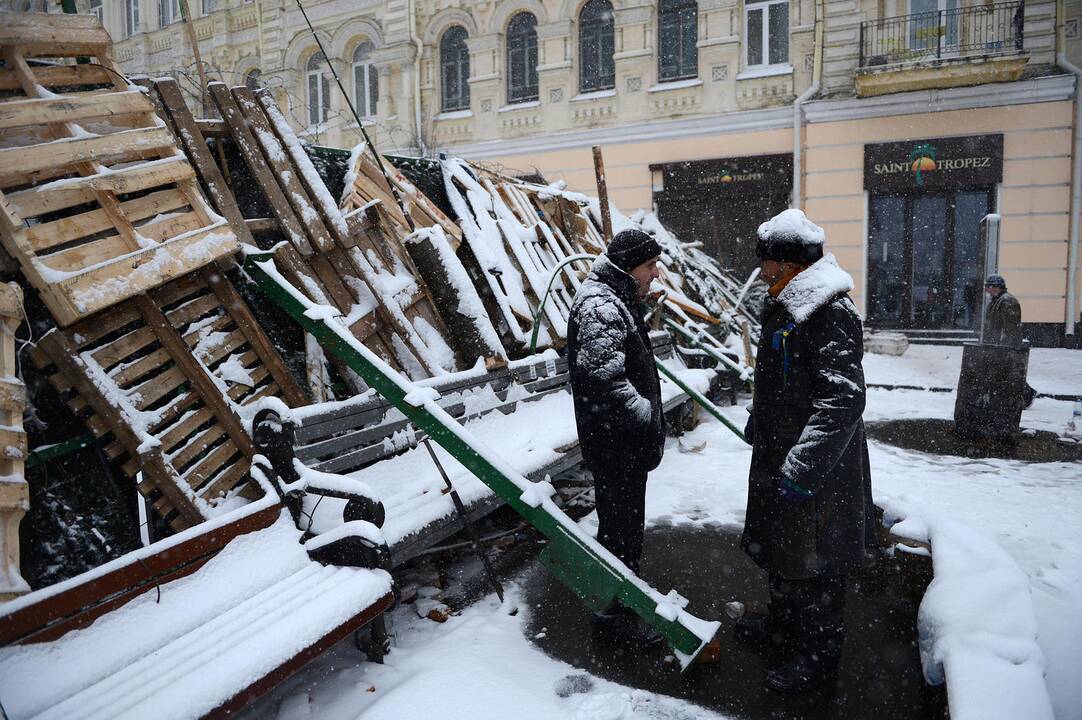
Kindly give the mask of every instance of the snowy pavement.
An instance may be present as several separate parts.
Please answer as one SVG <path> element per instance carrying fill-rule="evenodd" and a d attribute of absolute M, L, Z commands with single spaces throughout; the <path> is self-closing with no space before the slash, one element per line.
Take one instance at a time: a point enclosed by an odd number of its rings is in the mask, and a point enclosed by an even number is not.
<path fill-rule="evenodd" d="M 418 619 L 406 608 L 395 613 L 397 644 L 383 667 L 362 662 L 354 649 L 341 644 L 254 708 L 251 717 L 306 718 L 399 718 L 434 712 L 445 718 L 573 718 L 577 720 L 612 720 L 632 718 L 707 718 L 719 716 L 679 701 L 582 675 L 582 671 L 543 655 L 523 634 L 525 612 L 511 618 L 490 596 L 442 625 Z M 994 539 L 1027 575 L 1047 669 L 1046 683 L 1058 720 L 1082 720 L 1082 686 L 1077 681 L 1077 668 L 1082 667 L 1082 487 L 1082 465 L 947 457 L 896 448 L 872 441 L 870 450 L 876 501 L 930 507 Z M 648 523 L 709 527 L 743 523 L 750 451 L 719 423 L 709 418 L 680 440 L 670 439 L 663 464 L 651 475 L 647 500 Z M 871 390 L 865 420 L 912 417 L 949 418 L 953 410 L 952 393 Z M 1082 382 L 1069 368 L 1078 366 L 1082 353 L 1057 352 L 1031 369 L 1032 382 L 1071 387 Z M 905 370 L 926 387 L 951 378 L 944 366 L 952 348 L 918 348 Z M 1072 410 L 1068 402 L 1040 398 L 1023 416 L 1022 426 L 1061 432 Z M 887 359 L 868 355 L 865 363 L 872 377 Z M 725 411 L 740 424 L 746 415 L 740 406 Z M 569 684 L 585 691 L 566 694 Z"/>

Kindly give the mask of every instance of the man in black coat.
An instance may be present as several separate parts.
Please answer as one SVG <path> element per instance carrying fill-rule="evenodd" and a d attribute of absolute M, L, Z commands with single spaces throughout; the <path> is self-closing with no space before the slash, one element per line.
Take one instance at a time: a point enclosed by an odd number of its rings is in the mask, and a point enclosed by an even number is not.
<path fill-rule="evenodd" d="M 1016 297 L 1008 291 L 1005 279 L 997 274 L 992 274 L 986 279 L 985 290 L 991 299 L 985 313 L 983 333 L 981 339 L 983 343 L 1006 346 L 1013 348 L 1022 348 L 1024 344 L 1020 304 Z M 1036 390 L 1027 383 L 1024 393 L 1024 407 L 1029 408 L 1036 396 Z"/>
<path fill-rule="evenodd" d="M 568 360 L 578 433 L 584 461 L 594 477 L 599 542 L 637 575 L 643 545 L 647 473 L 659 465 L 665 445 L 660 383 L 640 303 L 658 274 L 657 263 L 662 249 L 651 236 L 639 230 L 625 230 L 615 235 L 606 252 L 597 259 L 575 298 L 568 325 Z M 638 642 L 655 643 L 661 636 L 641 624 L 628 609 L 613 607 L 597 618 L 599 628 Z"/>
<path fill-rule="evenodd" d="M 771 286 L 764 310 L 756 364 L 754 397 L 745 434 L 753 446 L 748 501 L 742 547 L 768 574 L 770 601 L 767 616 L 746 616 L 737 622 L 736 639 L 780 646 L 782 660 L 767 673 L 766 686 L 779 691 L 804 691 L 831 675 L 837 664 L 845 634 L 843 619 L 847 574 L 863 565 L 874 542 L 874 520 L 867 447 L 862 419 L 865 402 L 865 383 L 862 368 L 862 323 L 848 294 L 853 281 L 823 249 L 825 234 L 798 210 L 787 210 L 760 226 L 757 253 L 761 260 L 763 280 Z"/>

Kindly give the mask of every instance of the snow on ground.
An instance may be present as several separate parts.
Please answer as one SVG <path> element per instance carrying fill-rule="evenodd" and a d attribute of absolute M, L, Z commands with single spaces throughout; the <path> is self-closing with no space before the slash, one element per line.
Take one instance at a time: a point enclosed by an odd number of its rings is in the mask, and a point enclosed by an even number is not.
<path fill-rule="evenodd" d="M 523 616 L 511 617 L 490 597 L 440 625 L 398 611 L 397 644 L 383 667 L 360 662 L 357 653 L 338 647 L 257 707 L 283 720 L 298 718 L 399 718 L 432 711 L 437 697 L 441 717 L 503 720 L 507 717 L 599 719 L 718 717 L 682 702 L 615 685 L 587 675 L 591 690 L 562 698 L 556 691 L 576 683 L 563 679 L 582 672 L 543 655 L 522 635 Z M 1082 720 L 1082 684 L 1077 683 L 1077 668 L 1082 667 L 1082 500 L 1082 465 L 1063 463 L 1028 464 L 1016 461 L 938 456 L 870 442 L 874 494 L 879 502 L 931 506 L 954 520 L 993 537 L 1028 577 L 1046 668 L 1046 684 L 1058 720 Z M 743 522 L 750 451 L 746 446 L 710 417 L 680 440 L 670 438 L 663 463 L 651 476 L 646 502 L 649 525 L 738 525 Z M 895 382 L 935 387 L 954 383 L 961 349 L 915 346 L 903 358 L 865 357 L 870 380 L 886 380 L 887 365 L 907 380 L 892 378 Z M 951 417 L 953 410 L 953 393 L 870 390 L 865 419 Z M 1037 361 L 1031 364 L 1031 382 L 1039 389 L 1082 386 L 1078 372 L 1082 353 L 1067 351 L 1034 351 Z M 1071 403 L 1042 398 L 1023 414 L 1022 426 L 1061 432 L 1071 412 Z M 741 426 L 747 416 L 743 407 L 724 409 Z"/>
<path fill-rule="evenodd" d="M 937 388 L 955 388 L 960 373 L 962 346 L 910 345 L 904 354 L 898 357 L 866 353 L 864 359 L 864 368 L 868 383 Z M 1082 352 L 1059 348 L 1034 348 L 1030 350 L 1028 381 L 1038 392 L 1051 395 L 1073 395 L 1082 398 Z"/>

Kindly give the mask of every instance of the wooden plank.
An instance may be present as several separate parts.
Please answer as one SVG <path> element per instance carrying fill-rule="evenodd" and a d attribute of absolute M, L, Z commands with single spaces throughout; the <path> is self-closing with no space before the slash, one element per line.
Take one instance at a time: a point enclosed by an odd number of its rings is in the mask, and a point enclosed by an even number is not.
<path fill-rule="evenodd" d="M 249 460 L 256 454 L 256 450 L 240 421 L 223 397 L 203 366 L 191 355 L 187 344 L 150 297 L 139 296 L 133 299 L 147 323 L 170 353 L 174 361 L 182 370 L 205 405 L 211 408 L 216 418 L 225 428 L 233 442 Z"/>
<path fill-rule="evenodd" d="M 188 413 L 184 416 L 164 433 L 160 431 L 158 436 L 164 452 L 169 453 L 175 452 L 176 447 L 201 426 L 211 421 L 213 416 L 210 410 L 204 406 L 194 411 Z"/>
<path fill-rule="evenodd" d="M 111 158 L 122 157 L 134 152 L 152 152 L 172 150 L 175 146 L 171 135 L 166 128 L 151 127 L 128 130 L 102 136 L 65 139 L 24 147 L 0 149 L 0 180 L 19 174 L 26 174 L 87 161 L 106 163 Z"/>
<path fill-rule="evenodd" d="M 314 250 L 318 252 L 327 252 L 336 245 L 331 231 L 316 208 L 316 205 L 299 179 L 300 171 L 288 160 L 291 156 L 288 149 L 276 134 L 262 107 L 248 88 L 234 87 L 232 94 L 248 123 L 276 180 L 296 213 L 303 221 Z"/>
<path fill-rule="evenodd" d="M 192 211 L 188 212 L 175 213 L 157 220 L 135 227 L 139 234 L 148 239 L 158 242 L 165 242 L 174 237 L 199 229 L 206 224 L 199 212 Z"/>
<path fill-rule="evenodd" d="M 92 409 L 134 456 L 138 455 L 142 467 L 146 475 L 151 478 L 180 514 L 193 523 L 201 522 L 204 518 L 198 509 L 177 484 L 180 480 L 162 458 L 158 447 L 141 448 L 143 439 L 136 434 L 126 416 L 108 400 L 90 379 L 84 362 L 78 358 L 75 348 L 61 331 L 54 330 L 43 336 L 38 342 L 53 362 L 67 378 Z"/>
<path fill-rule="evenodd" d="M 33 67 L 33 73 L 36 83 L 46 88 L 62 86 L 68 88 L 75 86 L 111 85 L 113 79 L 107 68 L 98 65 L 82 64 L 60 65 L 38 66 Z M 12 70 L 5 68 L 0 70 L 0 90 L 17 90 L 21 89 L 19 78 Z M 64 96 L 68 98 L 78 97 L 69 90 Z"/>
<path fill-rule="evenodd" d="M 262 190 L 285 236 L 301 255 L 311 255 L 314 251 L 305 231 L 270 170 L 260 150 L 258 144 L 247 126 L 245 117 L 224 84 L 220 83 L 210 83 L 208 89 L 218 108 L 220 113 L 230 129 L 233 140 L 255 180 Z"/>
<path fill-rule="evenodd" d="M 219 424 L 215 423 L 197 434 L 192 438 L 180 449 L 170 455 L 169 460 L 173 467 L 183 473 L 187 466 L 200 457 L 203 453 L 207 452 L 208 448 L 226 435 L 225 429 Z"/>
<path fill-rule="evenodd" d="M 227 440 L 198 462 L 186 470 L 183 474 L 184 480 L 193 491 L 198 491 L 220 472 L 226 470 L 232 461 L 239 463 L 246 462 L 244 455 L 238 451 L 233 442 Z"/>
<path fill-rule="evenodd" d="M 266 334 L 248 306 L 229 280 L 220 266 L 210 266 L 202 270 L 204 278 L 221 305 L 232 318 L 258 356 L 261 364 L 265 365 L 283 393 L 285 402 L 292 407 L 297 407 L 307 404 L 307 398 L 290 372 L 270 339 Z"/>
<path fill-rule="evenodd" d="M 107 49 L 112 40 L 97 18 L 91 15 L 0 11 L 0 45 L 17 45 L 21 49 L 32 43 L 58 45 L 76 45 L 91 44 Z M 72 57 L 81 52 L 71 52 Z"/>
<path fill-rule="evenodd" d="M 102 208 L 32 226 L 27 229 L 27 234 L 33 248 L 39 252 L 83 237 L 87 237 L 112 228 L 113 224 L 107 213 Z M 187 206 L 188 202 L 185 196 L 176 189 L 165 189 L 119 204 L 123 214 L 133 223 L 164 213 L 168 213 Z"/>
<path fill-rule="evenodd" d="M 10 613 L 0 615 L 0 646 L 54 640 L 69 630 L 87 625 L 106 611 L 115 609 L 115 603 L 95 614 L 94 608 L 102 608 L 104 602 L 125 591 L 141 588 L 145 591 L 164 581 L 163 577 L 179 568 L 210 557 L 238 536 L 270 527 L 279 517 L 283 509 L 280 504 L 274 504 L 207 532 L 195 535 L 150 555 L 128 556 L 121 560 L 119 566 L 102 575 L 82 580 L 77 576 L 74 583 L 64 591 Z M 53 630 L 59 623 L 76 616 L 83 622 L 60 631 Z"/>
<path fill-rule="evenodd" d="M 247 461 L 241 460 L 228 467 L 210 482 L 198 490 L 197 494 L 208 502 L 213 504 L 223 495 L 231 490 L 249 473 L 250 465 Z"/>
<path fill-rule="evenodd" d="M 39 125 L 45 123 L 77 122 L 122 116 L 128 114 L 153 112 L 153 105 L 139 89 L 96 96 L 64 96 L 53 98 L 0 101 L 0 129 Z"/>
<path fill-rule="evenodd" d="M 93 201 L 95 192 L 110 192 L 118 194 L 133 193 L 194 177 L 194 170 L 184 157 L 170 157 L 136 165 L 107 173 L 56 181 L 30 189 L 9 194 L 6 199 L 22 219 L 26 219 Z"/>

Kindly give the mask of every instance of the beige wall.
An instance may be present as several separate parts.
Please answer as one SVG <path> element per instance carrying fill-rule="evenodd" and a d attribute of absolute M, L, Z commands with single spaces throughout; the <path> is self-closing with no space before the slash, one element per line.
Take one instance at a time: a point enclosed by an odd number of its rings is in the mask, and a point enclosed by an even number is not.
<path fill-rule="evenodd" d="M 806 213 L 827 230 L 829 242 L 842 265 L 853 274 L 862 308 L 865 284 L 866 202 L 863 186 L 863 147 L 865 143 L 996 133 L 1004 134 L 1004 169 L 997 210 L 1003 216 L 1000 246 L 1000 270 L 1022 303 L 1024 322 L 1064 322 L 1067 271 L 1072 105 L 1068 102 L 1045 103 L 955 111 L 808 125 L 806 133 Z"/>

